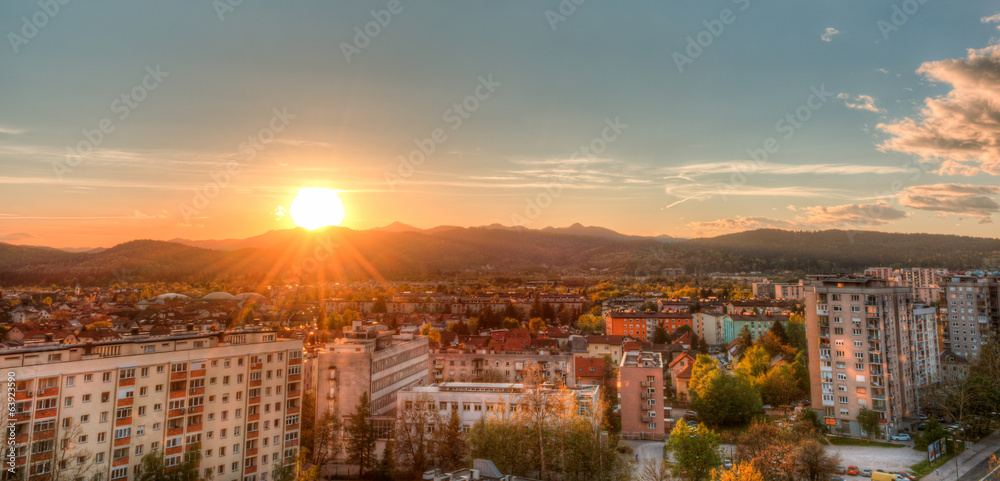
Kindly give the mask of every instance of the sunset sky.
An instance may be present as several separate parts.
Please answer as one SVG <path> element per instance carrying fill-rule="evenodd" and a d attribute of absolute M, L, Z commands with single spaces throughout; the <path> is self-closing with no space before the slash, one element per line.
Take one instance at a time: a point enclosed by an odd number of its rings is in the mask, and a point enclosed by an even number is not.
<path fill-rule="evenodd" d="M 798 229 L 847 228 L 997 237 L 1000 189 L 1000 5 L 991 1 L 873 2 L 869 0 L 699 0 L 615 2 L 556 0 L 492 1 L 244 2 L 70 2 L 64 6 L 54 0 L 48 11 L 36 1 L 0 2 L 0 191 L 0 242 L 63 247 L 106 247 L 135 238 L 236 238 L 294 226 L 287 212 L 299 188 L 324 187 L 339 191 L 347 213 L 342 225 L 363 230 L 399 221 L 416 226 L 514 224 L 535 228 L 583 223 L 641 235 L 706 236 L 763 227 Z M 411 155 L 420 143 L 430 154 Z"/>

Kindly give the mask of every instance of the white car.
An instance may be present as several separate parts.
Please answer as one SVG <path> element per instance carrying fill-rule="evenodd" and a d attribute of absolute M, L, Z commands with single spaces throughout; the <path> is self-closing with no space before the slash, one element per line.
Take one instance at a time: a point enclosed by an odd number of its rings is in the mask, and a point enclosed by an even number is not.
<path fill-rule="evenodd" d="M 893 436 L 890 438 L 894 441 L 909 441 L 911 440 L 911 436 L 909 434 L 905 433 L 901 433 Z"/>

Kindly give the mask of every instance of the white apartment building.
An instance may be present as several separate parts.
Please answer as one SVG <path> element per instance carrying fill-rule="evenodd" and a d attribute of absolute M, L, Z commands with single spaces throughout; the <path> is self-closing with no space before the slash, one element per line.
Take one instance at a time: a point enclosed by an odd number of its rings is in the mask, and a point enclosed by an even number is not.
<path fill-rule="evenodd" d="M 515 412 L 523 403 L 520 398 L 525 390 L 525 385 L 517 383 L 481 383 L 447 382 L 423 386 L 416 386 L 403 389 L 398 393 L 397 412 L 412 406 L 416 403 L 428 401 L 439 410 L 442 422 L 447 422 L 451 410 L 458 411 L 464 430 L 468 430 L 484 416 Z M 587 415 L 594 414 L 592 408 L 599 398 L 599 386 L 594 385 L 570 389 L 575 395 L 575 409 L 578 414 Z"/>
<path fill-rule="evenodd" d="M 910 287 L 893 287 L 886 280 L 864 277 L 811 276 L 813 282 L 806 294 L 806 323 L 813 408 L 825 417 L 827 425 L 835 430 L 858 436 L 862 435 L 856 419 L 861 408 L 877 411 L 882 419 L 880 434 L 887 435 L 895 434 L 903 425 L 904 418 L 915 415 L 918 408 L 918 391 L 924 380 L 936 379 L 936 373 L 928 371 L 934 365 L 925 361 L 922 379 L 919 362 L 934 354 L 929 351 L 935 343 L 928 338 L 937 334 L 928 312 L 918 309 L 916 320 Z"/>
<path fill-rule="evenodd" d="M 273 481 L 276 466 L 293 461 L 299 447 L 302 341 L 276 338 L 276 332 L 264 330 L 240 330 L 212 333 L 186 333 L 159 337 L 139 336 L 108 342 L 40 345 L 0 351 L 2 366 L 7 370 L 13 403 L 4 405 L 2 416 L 9 429 L 12 424 L 16 456 L 16 479 L 46 480 L 65 475 L 65 479 L 129 481 L 135 478 L 143 457 L 154 451 L 162 451 L 167 467 L 182 463 L 184 454 L 199 445 L 203 457 L 198 467 L 203 475 L 218 481 Z"/>
<path fill-rule="evenodd" d="M 375 416 L 393 415 L 397 404 L 396 400 L 397 392 L 406 387 L 427 385 L 428 375 L 428 340 L 427 336 L 399 335 L 381 325 L 363 325 L 357 321 L 351 330 L 345 331 L 344 337 L 328 344 L 316 353 L 315 364 L 317 396 L 317 416 L 321 416 L 329 410 L 347 416 L 353 414 L 362 394 L 368 392 L 371 412 Z"/>

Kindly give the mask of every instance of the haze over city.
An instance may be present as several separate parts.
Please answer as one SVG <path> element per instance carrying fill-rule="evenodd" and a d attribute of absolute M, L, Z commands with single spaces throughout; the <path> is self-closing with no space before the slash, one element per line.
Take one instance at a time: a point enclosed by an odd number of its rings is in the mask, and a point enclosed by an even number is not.
<path fill-rule="evenodd" d="M 338 193 L 344 204 L 343 226 L 364 230 L 398 221 L 421 227 L 502 224 L 536 228 L 583 223 L 638 235 L 709 236 L 763 227 L 806 230 L 841 228 L 996 237 L 998 132 L 991 118 L 997 114 L 998 8 L 991 1 L 912 3 L 905 11 L 886 4 L 859 1 L 767 2 L 737 0 L 718 2 L 643 2 L 625 7 L 595 2 L 401 2 L 390 11 L 384 3 L 212 4 L 66 3 L 51 14 L 32 2 L 6 2 L 0 9 L 7 44 L 0 51 L 0 184 L 0 242 L 61 247 L 107 247 L 136 238 L 201 239 L 245 237 L 297 225 L 288 212 L 300 188 L 326 188 Z"/>

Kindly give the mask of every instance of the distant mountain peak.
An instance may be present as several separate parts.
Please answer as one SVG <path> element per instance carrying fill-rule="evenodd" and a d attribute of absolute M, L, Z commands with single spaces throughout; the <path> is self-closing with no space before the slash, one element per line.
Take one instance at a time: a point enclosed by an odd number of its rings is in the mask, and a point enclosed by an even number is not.
<path fill-rule="evenodd" d="M 370 229 L 374 231 L 391 232 L 422 232 L 422 229 L 409 225 L 399 221 L 396 221 L 392 223 L 383 227 L 378 227 Z"/>

